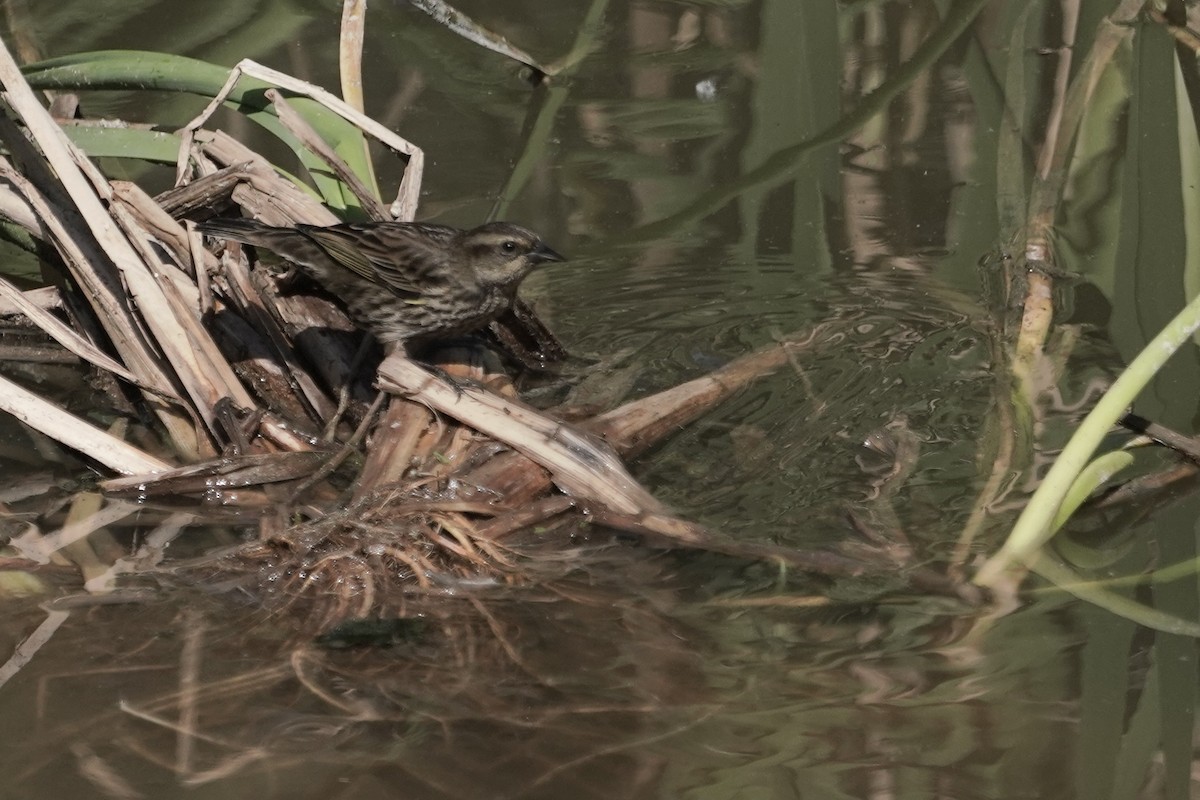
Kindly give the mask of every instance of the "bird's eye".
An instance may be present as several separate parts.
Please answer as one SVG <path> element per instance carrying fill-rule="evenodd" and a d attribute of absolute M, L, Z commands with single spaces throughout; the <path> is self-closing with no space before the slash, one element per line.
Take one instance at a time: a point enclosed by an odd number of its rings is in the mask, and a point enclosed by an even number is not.
<path fill-rule="evenodd" d="M 505 254 L 511 254 L 517 251 L 518 247 L 517 243 L 511 240 L 507 240 L 502 243 L 500 247 Z"/>

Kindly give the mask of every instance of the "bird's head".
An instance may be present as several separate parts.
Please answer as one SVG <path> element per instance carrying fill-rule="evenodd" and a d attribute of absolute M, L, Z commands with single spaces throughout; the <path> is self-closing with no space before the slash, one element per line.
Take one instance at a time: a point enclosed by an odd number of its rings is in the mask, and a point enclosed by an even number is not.
<path fill-rule="evenodd" d="M 511 223 L 492 222 L 462 233 L 460 244 L 480 281 L 490 285 L 515 287 L 532 269 L 542 263 L 565 261 L 564 257 L 545 245 L 536 234 L 529 230 Z"/>

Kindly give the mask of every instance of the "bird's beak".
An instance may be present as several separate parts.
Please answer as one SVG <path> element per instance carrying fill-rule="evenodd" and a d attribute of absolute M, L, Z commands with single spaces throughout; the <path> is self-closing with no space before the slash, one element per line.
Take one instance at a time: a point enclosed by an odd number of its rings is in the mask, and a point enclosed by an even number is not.
<path fill-rule="evenodd" d="M 539 242 L 533 251 L 530 252 L 528 257 L 536 263 L 549 262 L 564 262 L 566 258 L 544 244 Z"/>

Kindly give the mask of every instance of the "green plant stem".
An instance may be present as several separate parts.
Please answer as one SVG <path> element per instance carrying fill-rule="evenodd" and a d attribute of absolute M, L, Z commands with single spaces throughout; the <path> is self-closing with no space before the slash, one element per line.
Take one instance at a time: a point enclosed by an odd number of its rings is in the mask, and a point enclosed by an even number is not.
<path fill-rule="evenodd" d="M 1102 439 L 1166 362 L 1200 327 L 1200 296 L 1194 299 L 1143 349 L 1091 411 L 1068 443 L 1023 511 L 1009 537 L 999 551 L 984 564 L 974 579 L 977 584 L 993 587 L 1015 566 L 1027 564 L 1041 546 L 1052 537 L 1055 530 L 1053 523 L 1066 495 L 1085 468 Z"/>

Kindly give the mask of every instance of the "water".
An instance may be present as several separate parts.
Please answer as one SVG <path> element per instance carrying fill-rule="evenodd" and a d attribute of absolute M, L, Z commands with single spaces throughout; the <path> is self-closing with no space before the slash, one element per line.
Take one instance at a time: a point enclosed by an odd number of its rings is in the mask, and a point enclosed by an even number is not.
<path fill-rule="evenodd" d="M 3 797 L 231 797 L 1114 798 L 1190 796 L 1197 665 L 1194 640 L 1155 632 L 1030 578 L 1031 593 L 1007 616 L 907 586 L 905 570 L 950 559 L 999 458 L 1007 386 L 999 326 L 1016 318 L 998 251 L 1011 247 L 1052 91 L 1060 17 L 1034 4 L 990 4 L 975 29 L 873 114 L 799 155 L 794 148 L 871 101 L 939 24 L 936 3 L 797 4 L 792 2 L 548 4 L 529 3 L 461 3 L 460 9 L 546 62 L 579 45 L 583 56 L 570 73 L 534 90 L 519 66 L 456 38 L 404 3 L 368 9 L 367 109 L 428 153 L 420 219 L 475 225 L 502 204 L 504 217 L 533 227 L 573 261 L 529 279 L 524 290 L 572 352 L 609 363 L 630 397 L 647 396 L 819 323 L 842 326 L 843 339 L 765 377 L 636 462 L 635 473 L 678 512 L 744 541 L 890 552 L 896 567 L 873 580 L 825 579 L 722 556 L 663 552 L 585 536 L 559 544 L 566 567 L 532 589 L 482 589 L 454 601 L 413 602 L 424 624 L 381 632 L 388 648 L 319 647 L 245 593 L 171 584 L 151 603 L 78 609 L 1 693 Z M 1189 247 L 1191 119 L 1175 96 L 1168 38 L 1147 23 L 1119 53 L 1094 99 L 1057 233 L 1055 368 L 1037 406 L 1035 459 L 1047 462 L 1081 417 L 1078 403 L 1117 372 L 1194 290 L 1194 247 Z M 11 32 L 47 56 L 98 48 L 155 48 L 229 64 L 245 56 L 336 89 L 335 8 L 308 2 L 189 6 L 62 3 L 10 15 Z M 1060 552 L 1084 574 L 1101 580 L 1194 560 L 1196 500 L 1184 489 L 1082 519 Z M 1139 402 L 1138 410 L 1188 433 L 1196 416 L 1197 354 L 1187 347 Z M 964 572 L 998 547 L 1031 486 L 1016 468 L 1002 473 Z M 149 113 L 143 96 L 85 95 L 85 112 L 181 125 L 202 102 L 168 97 Z M 1198 604 L 1194 570 L 1122 590 L 1131 598 L 1194 621 Z M 0 642 L 6 654 L 45 618 L 33 598 L 11 598 Z M 880 431 L 915 447 L 916 459 L 897 487 L 886 482 L 891 460 L 861 446 Z M 1075 38 L 1076 67 L 1091 47 L 1099 12 L 1087 8 Z M 7 434 L 0 469 L 15 477 L 31 469 Z M 227 545 L 252 532 L 233 521 L 207 530 Z M 1005 104 L 1013 108 L 1025 139 L 1007 151 Z M 1170 460 L 1148 455 L 1138 469 L 1152 471 Z M 395 181 L 396 165 L 381 160 L 381 181 Z M 48 573 L 69 586 L 71 570 Z"/>

